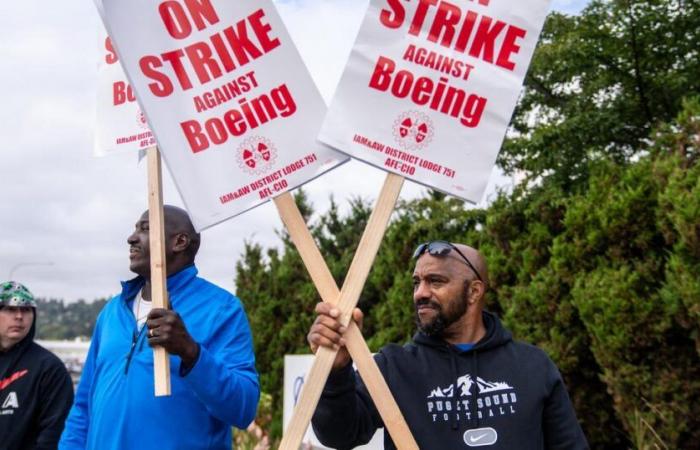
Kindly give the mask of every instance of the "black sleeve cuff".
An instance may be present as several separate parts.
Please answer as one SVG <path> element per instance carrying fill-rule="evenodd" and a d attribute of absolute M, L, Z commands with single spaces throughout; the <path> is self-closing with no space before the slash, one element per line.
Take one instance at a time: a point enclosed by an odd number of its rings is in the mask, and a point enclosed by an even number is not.
<path fill-rule="evenodd" d="M 333 371 L 329 375 L 325 386 L 322 395 L 328 397 L 338 396 L 346 393 L 355 390 L 355 371 L 353 368 L 352 364 L 349 364 L 343 368 Z"/>

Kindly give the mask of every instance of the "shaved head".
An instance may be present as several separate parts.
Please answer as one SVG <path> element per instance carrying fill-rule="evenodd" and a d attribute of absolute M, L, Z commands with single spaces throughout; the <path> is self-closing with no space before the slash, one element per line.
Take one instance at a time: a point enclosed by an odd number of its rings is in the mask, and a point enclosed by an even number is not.
<path fill-rule="evenodd" d="M 186 234 L 189 238 L 190 244 L 185 252 L 193 260 L 199 248 L 201 237 L 196 231 L 187 212 L 183 209 L 172 205 L 163 205 L 164 219 L 164 224 L 166 239 L 179 234 Z M 148 216 L 148 210 L 143 214 Z"/>
<path fill-rule="evenodd" d="M 467 258 L 478 272 L 479 275 L 484 282 L 487 286 L 490 284 L 486 262 L 484 256 L 476 249 L 465 244 L 457 243 L 452 244 L 461 251 Z M 452 256 L 454 256 L 461 261 L 460 256 L 456 254 Z"/>

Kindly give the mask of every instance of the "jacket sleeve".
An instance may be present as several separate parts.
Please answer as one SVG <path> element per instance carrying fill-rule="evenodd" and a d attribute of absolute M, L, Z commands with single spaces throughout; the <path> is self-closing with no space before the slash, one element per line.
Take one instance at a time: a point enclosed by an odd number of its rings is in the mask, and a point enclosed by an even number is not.
<path fill-rule="evenodd" d="M 587 441 L 576 416 L 565 386 L 560 374 L 553 362 L 549 360 L 548 378 L 552 387 L 545 401 L 543 419 L 545 446 L 546 450 L 580 450 L 589 449 Z"/>
<path fill-rule="evenodd" d="M 230 425 L 245 429 L 255 418 L 260 392 L 254 357 L 252 337 L 245 313 L 239 301 L 225 302 L 215 315 L 217 320 L 212 329 L 211 338 L 207 342 L 199 343 L 200 349 L 198 358 L 189 372 L 180 374 L 185 382 L 196 394 L 212 416 Z"/>
<path fill-rule="evenodd" d="M 39 450 L 55 449 L 62 432 L 67 415 L 73 401 L 73 388 L 71 378 L 62 362 L 57 359 L 51 359 L 51 363 L 42 376 L 40 407 L 38 420 L 39 424 L 39 430 L 34 449 Z"/>
<path fill-rule="evenodd" d="M 348 366 L 330 374 L 316 410 L 312 420 L 312 424 L 314 432 L 322 444 L 339 450 L 350 449 L 369 442 L 378 428 L 383 427 L 383 422 L 363 382 L 352 366 Z M 382 369 L 383 355 L 379 352 L 374 358 Z"/>
<path fill-rule="evenodd" d="M 73 405 L 69 412 L 61 438 L 59 442 L 59 450 L 84 450 L 86 447 L 89 424 L 89 397 L 92 390 L 92 383 L 95 375 L 96 359 L 99 347 L 99 343 L 100 315 L 96 324 L 89 349 L 83 368 L 77 390 L 75 396 Z"/>

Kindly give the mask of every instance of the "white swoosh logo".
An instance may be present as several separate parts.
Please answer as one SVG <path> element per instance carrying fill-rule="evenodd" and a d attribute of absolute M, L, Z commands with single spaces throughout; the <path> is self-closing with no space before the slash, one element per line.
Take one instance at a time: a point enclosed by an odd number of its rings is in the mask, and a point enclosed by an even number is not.
<path fill-rule="evenodd" d="M 469 430 L 467 430 L 464 434 L 463 438 L 466 445 L 470 447 L 477 447 L 494 445 L 498 439 L 498 434 L 496 430 L 489 427 Z"/>
<path fill-rule="evenodd" d="M 488 435 L 488 432 L 477 437 L 473 436 L 470 436 L 469 438 L 470 442 L 475 443 L 479 441 Z"/>

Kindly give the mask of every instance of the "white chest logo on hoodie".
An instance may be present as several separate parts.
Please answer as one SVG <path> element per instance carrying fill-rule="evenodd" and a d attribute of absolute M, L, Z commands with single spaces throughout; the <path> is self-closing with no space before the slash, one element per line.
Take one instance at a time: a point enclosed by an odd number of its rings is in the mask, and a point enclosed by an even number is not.
<path fill-rule="evenodd" d="M 8 408 L 12 408 L 16 409 L 19 408 L 19 404 L 16 392 L 13 391 L 8 394 L 2 405 L 3 410 L 4 409 Z"/>
<path fill-rule="evenodd" d="M 475 383 L 478 387 L 478 391 L 479 395 L 496 391 L 511 390 L 514 388 L 513 387 L 504 382 L 488 382 L 477 376 L 476 382 L 473 381 L 470 374 L 466 374 L 457 379 L 457 386 L 460 390 L 459 397 L 472 396 L 471 392 Z M 440 388 L 439 386 L 428 395 L 428 398 L 445 397 L 452 397 L 454 384 L 452 384 L 446 388 Z"/>
<path fill-rule="evenodd" d="M 427 395 L 427 409 L 433 422 L 455 420 L 468 420 L 516 414 L 517 395 L 514 388 L 506 382 L 491 382 L 478 377 L 474 381 L 469 373 L 457 378 L 456 385 L 457 392 L 455 392 L 455 383 L 445 387 L 438 386 Z"/>

